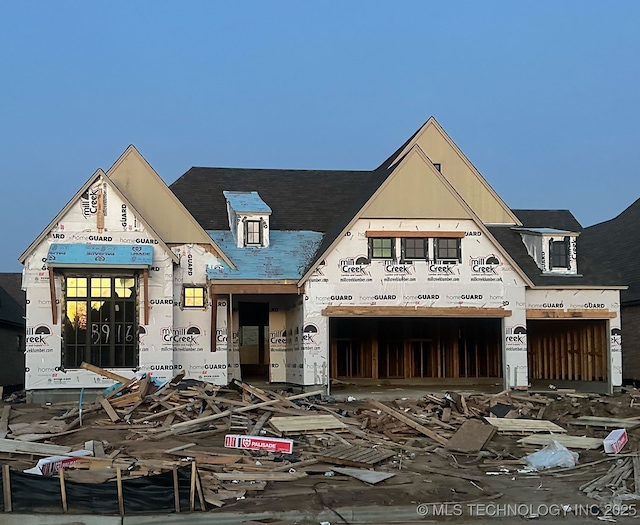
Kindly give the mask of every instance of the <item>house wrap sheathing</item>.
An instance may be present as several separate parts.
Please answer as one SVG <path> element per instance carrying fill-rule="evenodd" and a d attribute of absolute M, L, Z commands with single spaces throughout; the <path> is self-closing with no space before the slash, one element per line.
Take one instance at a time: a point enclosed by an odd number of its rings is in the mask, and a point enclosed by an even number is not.
<path fill-rule="evenodd" d="M 328 386 L 331 379 L 385 379 L 442 383 L 459 380 L 474 384 L 501 384 L 506 388 L 526 388 L 534 383 L 580 384 L 582 389 L 609 390 L 622 382 L 618 283 L 590 271 L 589 254 L 580 252 L 580 225 L 567 210 L 510 210 L 434 119 L 430 119 L 400 148 L 374 171 L 261 170 L 193 167 L 168 188 L 136 149 L 130 146 L 109 171 L 98 170 L 21 256 L 27 300 L 26 389 L 103 388 L 114 382 L 80 367 L 86 361 L 127 377 L 146 372 L 163 381 L 181 371 L 193 378 L 223 385 L 235 378 L 308 386 Z"/>

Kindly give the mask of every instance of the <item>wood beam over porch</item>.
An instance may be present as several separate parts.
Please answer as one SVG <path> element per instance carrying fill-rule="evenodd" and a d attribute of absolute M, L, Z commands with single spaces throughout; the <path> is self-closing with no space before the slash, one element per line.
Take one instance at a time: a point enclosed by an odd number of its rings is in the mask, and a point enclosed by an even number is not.
<path fill-rule="evenodd" d="M 282 284 L 246 283 L 223 283 L 225 284 L 211 283 L 211 290 L 212 294 L 222 295 L 235 294 L 293 294 L 298 295 L 303 293 L 303 288 L 299 288 L 296 284 Z"/>
<path fill-rule="evenodd" d="M 461 307 L 421 307 L 399 306 L 328 306 L 321 311 L 322 315 L 332 317 L 348 317 L 352 316 L 373 317 L 494 317 L 511 317 L 512 311 L 499 308 Z"/>

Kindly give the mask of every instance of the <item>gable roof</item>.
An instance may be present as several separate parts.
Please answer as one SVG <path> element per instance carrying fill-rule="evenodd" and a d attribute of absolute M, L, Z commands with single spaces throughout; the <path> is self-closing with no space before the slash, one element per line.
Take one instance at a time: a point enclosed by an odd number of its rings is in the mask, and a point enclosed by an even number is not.
<path fill-rule="evenodd" d="M 414 145 L 418 145 L 433 162 L 441 164 L 441 171 L 446 179 L 485 224 L 518 224 L 518 219 L 446 132 L 432 115 L 415 133 L 409 140 L 381 165 L 385 167 L 394 167 Z"/>
<path fill-rule="evenodd" d="M 133 212 L 151 235 L 158 240 L 159 245 L 163 247 L 173 261 L 178 264 L 178 258 L 169 248 L 131 202 L 127 198 L 114 183 L 110 180 L 102 169 L 98 169 L 85 183 L 69 201 L 65 206 L 21 255 L 18 260 L 23 264 L 26 259 L 39 244 L 44 241 L 56 224 L 63 219 L 66 214 L 75 204 L 82 195 L 87 192 L 92 185 L 100 178 L 105 178 L 111 183 L 111 187 L 115 193 Z"/>
<path fill-rule="evenodd" d="M 585 234 L 581 226 L 569 210 L 513 210 L 522 223 L 524 228 L 547 228 L 575 232 L 583 232 L 577 239 L 577 259 L 578 275 L 564 275 L 544 274 L 527 251 L 518 228 L 506 226 L 490 226 L 489 230 L 497 240 L 509 253 L 518 266 L 524 271 L 535 286 L 540 287 L 546 286 L 559 288 L 568 287 L 620 287 L 625 285 L 625 281 L 620 273 L 597 263 L 598 249 L 594 250 L 590 243 L 585 241 Z"/>
<path fill-rule="evenodd" d="M 166 243 L 181 244 L 191 243 L 211 245 L 216 255 L 232 267 L 234 265 L 202 228 L 152 167 L 133 145 L 130 145 L 107 172 L 106 177 L 124 194 L 141 216 L 145 217 L 148 223 L 152 224 L 160 239 Z"/>
<path fill-rule="evenodd" d="M 638 199 L 616 217 L 610 220 L 585 228 L 580 236 L 579 240 L 592 255 L 595 268 L 600 272 L 615 271 L 620 275 L 623 283 L 628 285 L 628 289 L 621 292 L 621 302 L 626 305 L 640 304 L 640 244 L 637 240 L 637 231 L 640 224 L 640 199 Z"/>

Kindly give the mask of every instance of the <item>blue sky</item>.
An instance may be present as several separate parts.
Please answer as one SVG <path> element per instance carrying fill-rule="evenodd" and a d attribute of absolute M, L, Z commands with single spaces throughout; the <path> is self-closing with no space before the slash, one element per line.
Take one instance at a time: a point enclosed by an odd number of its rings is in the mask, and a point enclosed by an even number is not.
<path fill-rule="evenodd" d="M 0 271 L 20 271 L 19 256 L 99 166 L 107 170 L 129 144 L 134 144 L 168 184 L 193 166 L 334 169 L 373 169 L 433 115 L 511 208 L 570 209 L 585 227 L 614 217 L 640 197 L 640 1 L 598 2 L 583 0 L 521 2 L 507 1 L 224 1 L 5 1 L 0 4 L 0 220 L 3 225 Z"/>

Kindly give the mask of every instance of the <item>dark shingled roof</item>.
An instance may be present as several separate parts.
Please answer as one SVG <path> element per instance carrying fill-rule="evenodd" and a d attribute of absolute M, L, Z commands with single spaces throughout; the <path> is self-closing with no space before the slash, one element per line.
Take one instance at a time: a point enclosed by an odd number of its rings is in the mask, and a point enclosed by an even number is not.
<path fill-rule="evenodd" d="M 638 228 L 640 224 L 640 199 L 638 199 L 625 210 L 613 219 L 585 228 L 580 238 L 585 250 L 592 254 L 594 264 L 600 272 L 616 270 L 623 278 L 623 283 L 628 285 L 629 289 L 621 291 L 621 300 L 623 304 L 628 305 L 640 304 L 640 245 L 638 233 Z"/>
<path fill-rule="evenodd" d="M 528 253 L 519 232 L 507 226 L 493 226 L 488 228 L 492 234 L 536 286 L 620 286 L 626 283 L 620 274 L 596 263 L 593 256 L 594 251 L 589 245 L 583 241 L 584 232 L 577 238 L 577 262 L 579 274 L 575 276 L 555 275 L 544 275 L 533 259 Z M 550 228 L 574 232 L 580 232 L 584 229 L 569 210 L 512 210 L 525 227 L 532 228 Z"/>
<path fill-rule="evenodd" d="M 256 191 L 271 209 L 270 226 L 273 230 L 312 231 L 324 233 L 324 237 L 307 269 L 322 255 L 393 170 L 390 166 L 402 150 L 404 144 L 375 171 L 284 170 L 192 167 L 169 187 L 205 230 L 229 230 L 224 191 Z M 586 244 L 578 237 L 578 276 L 544 275 L 527 252 L 519 233 L 508 227 L 489 227 L 489 230 L 536 286 L 616 286 L 626 284 L 621 276 L 594 261 Z M 582 233 L 583 227 L 568 210 L 512 210 L 526 228 L 549 228 Z"/>
<path fill-rule="evenodd" d="M 21 285 L 22 275 L 19 273 L 0 273 L 0 322 L 4 322 L 16 325 L 24 326 L 25 322 L 24 318 L 26 297 L 25 292 L 21 290 Z"/>
<path fill-rule="evenodd" d="M 345 211 L 352 208 L 354 202 L 375 176 L 375 172 L 360 171 L 298 170 L 218 168 L 193 167 L 172 184 L 170 188 L 187 209 L 205 230 L 225 230 L 229 228 L 226 205 L 222 191 L 256 191 L 264 202 L 271 208 L 270 227 L 275 230 L 299 230 L 327 232 Z"/>
<path fill-rule="evenodd" d="M 524 227 L 533 228 L 549 228 L 574 232 L 580 232 L 584 229 L 569 210 L 542 210 L 520 209 L 513 209 L 512 211 L 522 223 Z"/>

